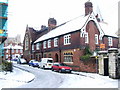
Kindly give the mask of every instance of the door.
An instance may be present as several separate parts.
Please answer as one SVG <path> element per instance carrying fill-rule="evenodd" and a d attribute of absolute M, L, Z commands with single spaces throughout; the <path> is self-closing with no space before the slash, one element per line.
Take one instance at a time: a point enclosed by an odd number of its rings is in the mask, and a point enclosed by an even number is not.
<path fill-rule="evenodd" d="M 108 76 L 109 74 L 109 68 L 107 67 L 109 67 L 108 63 L 109 65 L 108 60 L 108 58 L 104 58 L 104 76 Z"/>
<path fill-rule="evenodd" d="M 55 57 L 55 62 L 58 62 L 58 54 L 56 52 Z"/>

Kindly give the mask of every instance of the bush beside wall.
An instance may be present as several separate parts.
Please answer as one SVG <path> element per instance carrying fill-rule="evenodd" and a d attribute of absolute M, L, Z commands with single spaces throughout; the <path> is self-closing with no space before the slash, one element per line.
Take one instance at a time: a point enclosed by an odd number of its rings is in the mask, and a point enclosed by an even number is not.
<path fill-rule="evenodd" d="M 3 59 L 2 66 L 2 71 L 8 71 L 12 72 L 13 68 L 12 62 L 8 62 L 4 60 Z"/>

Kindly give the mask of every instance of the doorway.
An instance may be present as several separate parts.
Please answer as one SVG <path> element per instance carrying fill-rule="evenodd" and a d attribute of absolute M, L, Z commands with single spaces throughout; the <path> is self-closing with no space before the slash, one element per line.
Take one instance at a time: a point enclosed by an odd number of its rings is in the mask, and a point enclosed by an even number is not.
<path fill-rule="evenodd" d="M 108 66 L 109 68 L 108 58 L 104 58 L 104 76 L 108 76 L 109 74 L 109 69 Z"/>
<path fill-rule="evenodd" d="M 55 62 L 58 62 L 58 54 L 56 52 L 55 57 Z"/>

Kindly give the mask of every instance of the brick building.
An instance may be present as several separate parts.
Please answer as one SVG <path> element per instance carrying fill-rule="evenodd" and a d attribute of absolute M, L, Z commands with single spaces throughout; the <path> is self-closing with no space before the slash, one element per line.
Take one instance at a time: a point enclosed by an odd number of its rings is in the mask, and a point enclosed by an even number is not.
<path fill-rule="evenodd" d="M 81 60 L 81 56 L 83 56 L 85 52 L 85 48 L 89 46 L 90 50 L 93 52 L 97 51 L 95 50 L 100 50 L 100 44 L 105 44 L 105 48 L 103 49 L 107 49 L 110 47 L 117 47 L 118 43 L 118 39 L 117 37 L 109 36 L 105 35 L 104 31 L 100 25 L 100 24 L 104 21 L 100 22 L 100 19 L 95 15 L 93 11 L 93 7 L 91 2 L 86 2 L 85 5 L 85 16 L 81 16 L 66 22 L 60 25 L 56 26 L 56 20 L 51 20 L 52 25 L 51 23 L 50 25 L 48 20 L 48 28 L 46 30 L 46 34 L 42 31 L 38 38 L 37 38 L 30 43 L 25 36 L 24 49 L 26 52 L 27 45 L 29 45 L 30 53 L 29 55 L 33 56 L 30 58 L 34 58 L 38 60 L 39 60 L 43 57 L 51 57 L 53 58 L 55 62 L 63 62 L 70 65 L 76 66 L 78 67 L 77 70 L 79 69 L 79 71 L 96 72 L 96 62 L 95 60 L 91 60 L 90 59 L 89 64 L 84 62 Z M 49 28 L 51 25 L 52 27 L 53 28 Z M 28 42 L 29 44 L 25 44 Z"/>
<path fill-rule="evenodd" d="M 16 58 L 17 57 L 21 57 L 23 54 L 23 47 L 20 45 L 11 44 L 5 47 L 4 48 L 4 53 L 5 57 L 4 55 L 5 60 L 8 60 L 9 58 L 9 60 L 12 59 Z"/>

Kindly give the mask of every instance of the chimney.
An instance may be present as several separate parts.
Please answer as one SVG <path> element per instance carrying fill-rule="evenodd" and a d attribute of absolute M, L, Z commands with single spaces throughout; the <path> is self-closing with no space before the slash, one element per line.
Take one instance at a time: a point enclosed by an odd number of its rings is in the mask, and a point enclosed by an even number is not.
<path fill-rule="evenodd" d="M 49 18 L 48 23 L 48 29 L 51 30 L 55 28 L 57 24 L 57 21 L 53 18 Z"/>
<path fill-rule="evenodd" d="M 46 28 L 46 26 L 45 25 L 41 25 L 41 30 Z"/>
<path fill-rule="evenodd" d="M 91 2 L 89 1 L 88 0 L 85 4 L 85 16 L 92 13 L 93 11 L 93 6 Z"/>

